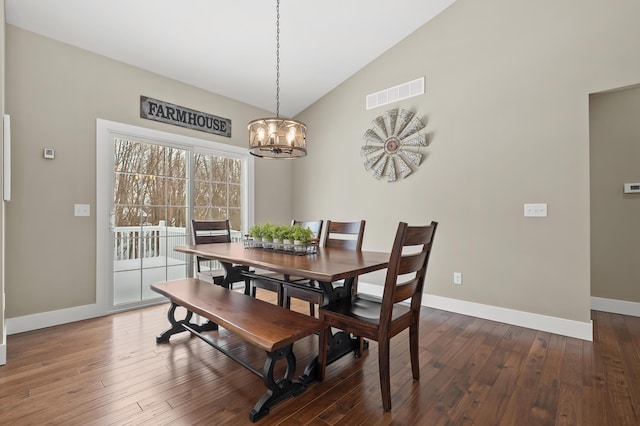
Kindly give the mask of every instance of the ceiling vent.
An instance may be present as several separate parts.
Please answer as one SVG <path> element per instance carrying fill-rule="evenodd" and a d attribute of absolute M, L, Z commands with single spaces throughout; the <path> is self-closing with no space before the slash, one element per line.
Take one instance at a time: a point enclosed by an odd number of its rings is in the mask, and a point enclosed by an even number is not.
<path fill-rule="evenodd" d="M 424 77 L 411 81 L 386 89 L 370 94 L 366 96 L 366 108 L 367 110 L 412 97 L 424 94 Z"/>

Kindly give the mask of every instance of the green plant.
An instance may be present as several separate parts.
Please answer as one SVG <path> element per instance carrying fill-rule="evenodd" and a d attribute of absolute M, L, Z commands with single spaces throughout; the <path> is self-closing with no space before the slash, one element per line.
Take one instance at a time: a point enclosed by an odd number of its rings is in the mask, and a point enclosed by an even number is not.
<path fill-rule="evenodd" d="M 299 225 L 295 225 L 291 227 L 292 229 L 292 233 L 291 238 L 295 240 L 299 241 L 305 244 L 313 237 L 313 233 L 309 228 L 305 228 Z"/>
<path fill-rule="evenodd" d="M 263 233 L 262 238 L 264 239 L 271 240 L 274 238 L 277 227 L 278 226 L 269 222 L 267 222 L 263 225 Z"/>
<path fill-rule="evenodd" d="M 260 239 L 263 237 L 264 233 L 264 225 L 254 224 L 250 229 L 249 233 L 253 238 Z"/>
<path fill-rule="evenodd" d="M 281 239 L 279 240 L 291 239 L 292 235 L 292 227 L 289 225 L 276 225 L 275 227 L 274 234 L 274 238 Z"/>

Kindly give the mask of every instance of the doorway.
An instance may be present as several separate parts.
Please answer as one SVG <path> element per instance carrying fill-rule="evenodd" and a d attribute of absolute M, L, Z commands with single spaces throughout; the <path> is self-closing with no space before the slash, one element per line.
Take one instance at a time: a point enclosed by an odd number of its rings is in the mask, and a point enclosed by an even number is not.
<path fill-rule="evenodd" d="M 102 120 L 97 121 L 97 198 L 96 205 L 97 235 L 97 269 L 96 286 L 98 307 L 105 314 L 164 302 L 163 298 L 150 290 L 149 285 L 155 282 L 187 277 L 193 275 L 193 260 L 188 256 L 174 251 L 174 247 L 190 243 L 190 219 L 205 220 L 229 219 L 236 235 L 243 235 L 253 217 L 253 161 L 246 150 L 218 143 Z"/>

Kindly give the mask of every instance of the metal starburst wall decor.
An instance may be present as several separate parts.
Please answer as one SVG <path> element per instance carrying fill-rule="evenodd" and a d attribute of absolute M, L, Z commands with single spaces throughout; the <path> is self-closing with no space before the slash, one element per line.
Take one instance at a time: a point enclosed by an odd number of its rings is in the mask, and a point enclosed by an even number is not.
<path fill-rule="evenodd" d="M 372 122 L 373 126 L 365 132 L 364 137 L 366 143 L 361 149 L 361 154 L 367 158 L 364 164 L 365 170 L 373 170 L 373 176 L 379 180 L 386 175 L 388 182 L 395 182 L 399 177 L 405 178 L 420 165 L 423 156 L 420 152 L 421 147 L 427 147 L 427 135 L 420 132 L 425 126 L 422 121 L 411 111 L 394 109 L 385 112 L 384 116 L 379 116 Z"/>

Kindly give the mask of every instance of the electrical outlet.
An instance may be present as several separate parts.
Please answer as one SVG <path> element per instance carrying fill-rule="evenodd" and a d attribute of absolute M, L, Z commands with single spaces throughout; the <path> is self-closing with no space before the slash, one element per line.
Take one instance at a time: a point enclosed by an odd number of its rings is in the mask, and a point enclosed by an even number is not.
<path fill-rule="evenodd" d="M 453 283 L 457 285 L 462 285 L 462 273 L 460 272 L 454 272 L 453 275 Z"/>

